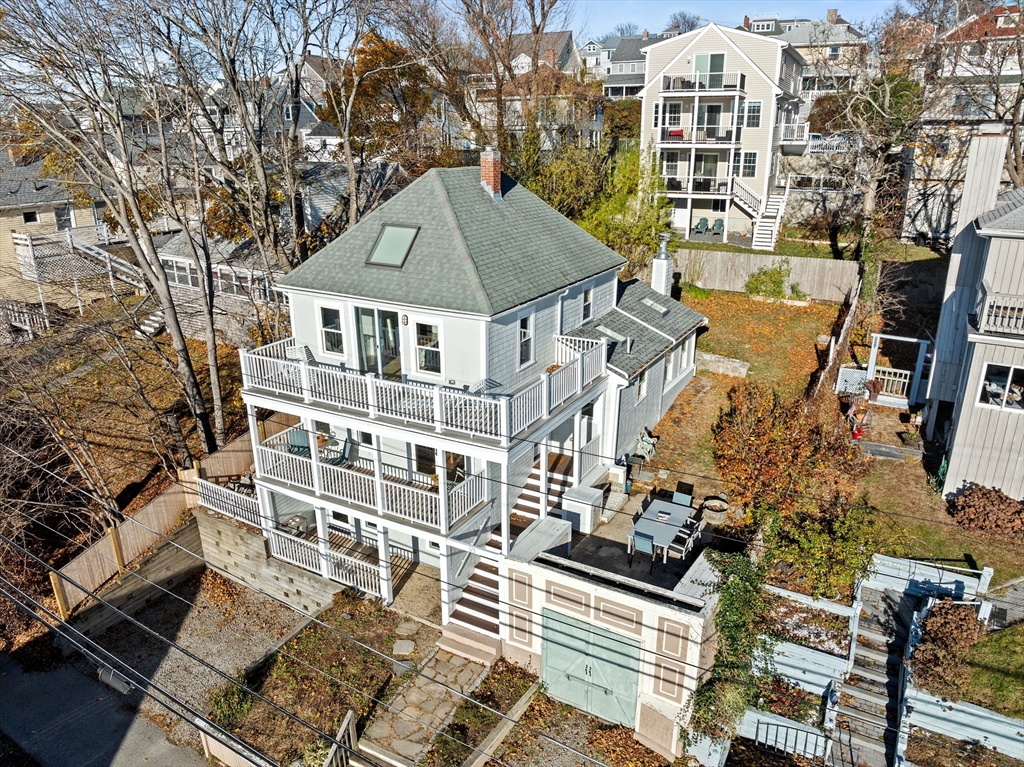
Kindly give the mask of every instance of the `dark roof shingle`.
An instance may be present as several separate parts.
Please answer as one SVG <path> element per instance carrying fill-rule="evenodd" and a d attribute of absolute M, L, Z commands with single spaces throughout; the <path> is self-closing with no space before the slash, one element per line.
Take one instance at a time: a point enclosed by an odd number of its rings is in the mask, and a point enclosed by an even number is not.
<path fill-rule="evenodd" d="M 285 287 L 384 300 L 398 300 L 412 305 L 492 316 L 624 264 L 625 260 L 507 176 L 502 176 L 502 200 L 496 203 L 481 185 L 479 167 L 431 170 L 367 216 L 279 282 Z M 367 259 L 383 226 L 389 224 L 418 227 L 419 232 L 401 269 L 367 265 Z"/>

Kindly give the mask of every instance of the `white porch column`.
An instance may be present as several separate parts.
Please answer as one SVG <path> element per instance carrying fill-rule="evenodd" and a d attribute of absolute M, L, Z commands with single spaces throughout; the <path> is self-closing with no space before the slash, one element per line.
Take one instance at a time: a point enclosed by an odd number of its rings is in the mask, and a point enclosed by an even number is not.
<path fill-rule="evenodd" d="M 573 457 L 572 482 L 574 487 L 579 486 L 581 479 L 582 455 L 582 449 L 584 446 L 582 436 L 582 410 L 578 410 L 574 415 L 573 430 Z"/>
<path fill-rule="evenodd" d="M 547 442 L 547 438 L 545 438 L 540 445 L 540 454 L 539 467 L 540 471 L 539 488 L 540 506 L 539 517 L 543 519 L 547 516 L 548 508 L 548 494 L 549 478 L 548 474 L 549 466 L 549 450 Z"/>
<path fill-rule="evenodd" d="M 502 532 L 501 551 L 504 556 L 508 555 L 510 547 L 509 543 L 510 535 L 510 495 L 511 489 L 509 485 L 510 481 L 510 474 L 507 459 L 502 462 L 500 475 L 501 485 L 501 522 Z"/>
<path fill-rule="evenodd" d="M 731 196 L 725 200 L 724 226 L 722 242 L 728 242 L 729 220 L 729 215 L 731 208 Z"/>
<path fill-rule="evenodd" d="M 273 530 L 276 526 L 276 514 L 273 506 L 271 493 L 264 487 L 257 485 L 256 490 L 260 513 L 260 520 L 264 538 L 269 537 L 268 530 Z"/>
<path fill-rule="evenodd" d="M 375 434 L 373 437 L 373 452 L 374 472 L 376 503 L 376 507 L 379 514 L 383 515 L 385 507 L 384 489 L 381 452 L 381 436 Z"/>
<path fill-rule="evenodd" d="M 454 607 L 451 598 L 451 576 L 450 555 L 451 549 L 446 545 L 442 545 L 440 552 L 439 561 L 442 617 L 441 625 L 447 625 Z"/>
<path fill-rule="evenodd" d="M 319 497 L 322 493 L 322 485 L 320 468 L 319 447 L 319 435 L 311 423 L 308 428 L 303 421 L 303 428 L 307 428 L 308 441 L 309 445 L 311 462 L 313 491 Z"/>
<path fill-rule="evenodd" d="M 261 474 L 260 469 L 259 447 L 261 442 L 261 433 L 258 420 L 256 414 L 256 407 L 250 404 L 246 404 L 246 414 L 249 427 L 249 431 L 251 442 L 253 449 L 254 464 L 257 476 Z"/>
<path fill-rule="evenodd" d="M 320 557 L 321 573 L 324 578 L 331 579 L 331 564 L 329 556 L 330 545 L 329 544 L 329 534 L 326 507 L 314 507 L 317 531 L 317 540 Z"/>
<path fill-rule="evenodd" d="M 380 575 L 380 584 L 381 598 L 384 604 L 389 606 L 393 601 L 393 587 L 391 567 L 389 541 L 387 528 L 381 525 L 378 530 L 377 537 Z"/>
<path fill-rule="evenodd" d="M 867 369 L 867 380 L 871 380 L 874 378 L 877 356 L 881 338 L 878 334 L 873 334 L 872 344 Z"/>
<path fill-rule="evenodd" d="M 448 499 L 447 460 L 447 453 L 443 450 L 439 449 L 435 451 L 435 469 L 438 479 L 438 485 L 437 489 L 438 495 L 439 521 L 439 527 L 441 534 L 447 535 L 449 528 Z"/>

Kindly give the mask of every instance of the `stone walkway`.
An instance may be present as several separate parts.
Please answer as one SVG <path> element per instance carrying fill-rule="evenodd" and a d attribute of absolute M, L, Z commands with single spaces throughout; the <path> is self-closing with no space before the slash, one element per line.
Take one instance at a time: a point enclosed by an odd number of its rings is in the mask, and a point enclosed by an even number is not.
<path fill-rule="evenodd" d="M 387 707 L 381 707 L 363 734 L 362 741 L 368 741 L 381 749 L 415 763 L 427 752 L 436 732 L 448 721 L 461 698 L 431 680 L 435 679 L 465 694 L 475 688 L 486 671 L 486 667 L 442 650 L 438 650 L 420 669 L 426 676 L 414 675 Z M 402 640 L 395 644 L 395 656 L 401 658 L 400 649 L 412 653 L 408 645 L 400 647 Z"/>

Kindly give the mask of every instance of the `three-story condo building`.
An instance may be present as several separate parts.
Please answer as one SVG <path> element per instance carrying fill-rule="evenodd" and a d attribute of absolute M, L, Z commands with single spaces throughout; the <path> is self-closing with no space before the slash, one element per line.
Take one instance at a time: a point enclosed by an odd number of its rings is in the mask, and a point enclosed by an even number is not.
<path fill-rule="evenodd" d="M 656 259 L 653 279 L 659 289 L 618 279 L 624 260 L 501 172 L 500 153 L 487 149 L 478 168 L 433 169 L 277 283 L 290 302 L 292 338 L 242 353 L 243 396 L 252 426 L 256 501 L 201 481 L 201 502 L 259 528 L 269 556 L 390 602 L 398 589 L 392 572 L 412 562 L 435 573 L 447 648 L 467 654 L 497 652 L 535 664 L 555 696 L 637 730 L 637 737 L 670 757 L 682 753 L 679 729 L 709 634 L 714 597 L 705 597 L 706 566 L 699 552 L 702 524 L 679 519 L 680 548 L 665 547 L 639 565 L 627 554 L 629 525 L 607 500 L 626 478 L 625 461 L 645 429 L 653 427 L 693 376 L 696 333 L 707 320 L 669 296 L 672 276 L 668 258 Z M 270 410 L 297 425 L 262 439 L 257 414 Z"/>
<path fill-rule="evenodd" d="M 802 153 L 810 139 L 806 123 L 798 122 L 802 74 L 805 62 L 790 42 L 713 24 L 645 47 L 646 81 L 642 96 L 641 149 L 655 154 L 668 196 L 673 202 L 673 225 L 689 234 L 696 227 L 703 234 L 702 220 L 726 240 L 730 233 L 752 234 L 754 248 L 770 250 L 774 247 L 785 204 L 785 182 L 780 173 L 783 148 Z"/>

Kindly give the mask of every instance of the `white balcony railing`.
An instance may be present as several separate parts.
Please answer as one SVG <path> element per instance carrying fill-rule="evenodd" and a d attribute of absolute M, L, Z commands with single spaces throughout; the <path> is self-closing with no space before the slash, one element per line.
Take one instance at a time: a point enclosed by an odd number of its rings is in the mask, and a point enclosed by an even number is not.
<path fill-rule="evenodd" d="M 319 546 L 314 542 L 305 540 L 278 530 L 267 530 L 270 549 L 272 556 L 317 573 L 321 572 Z"/>
<path fill-rule="evenodd" d="M 585 477 L 590 471 L 601 463 L 602 459 L 600 452 L 600 434 L 590 440 L 580 451 L 580 478 Z"/>
<path fill-rule="evenodd" d="M 740 141 L 741 133 L 741 128 L 736 128 L 716 126 L 699 126 L 695 128 L 679 126 L 667 126 L 660 129 L 660 143 L 669 143 L 697 144 L 710 143 L 732 143 Z"/>
<path fill-rule="evenodd" d="M 807 143 L 809 136 L 809 123 L 797 123 L 795 124 L 783 124 L 781 127 L 781 135 L 780 139 L 782 143 Z"/>
<path fill-rule="evenodd" d="M 983 281 L 979 293 L 979 299 L 976 311 L 978 327 L 981 332 L 1020 336 L 1024 335 L 1024 295 L 1005 294 L 992 292 L 987 284 Z"/>
<path fill-rule="evenodd" d="M 258 500 L 200 478 L 197 480 L 199 501 L 203 506 L 236 519 L 258 528 L 262 527 Z"/>
<path fill-rule="evenodd" d="M 378 565 L 328 549 L 324 553 L 316 541 L 305 540 L 279 530 L 269 529 L 267 533 L 270 552 L 272 556 L 312 572 L 324 575 L 333 580 L 353 587 L 373 596 L 381 596 L 381 569 Z"/>
<path fill-rule="evenodd" d="M 905 370 L 876 367 L 874 370 L 874 376 L 876 380 L 881 380 L 883 385 L 880 394 L 895 397 L 906 398 L 912 374 L 910 371 Z"/>
<path fill-rule="evenodd" d="M 379 566 L 329 549 L 326 553 L 328 578 L 354 587 L 368 594 L 375 596 L 381 596 L 381 571 Z"/>
<path fill-rule="evenodd" d="M 301 439 L 293 444 L 292 435 L 302 432 L 302 426 L 296 426 L 264 441 L 256 450 L 256 471 L 258 477 L 285 483 L 317 496 L 324 496 L 376 510 L 378 514 L 390 516 L 447 533 L 460 519 L 488 499 L 486 478 L 481 474 L 473 475 L 459 484 L 446 487 L 447 503 L 442 507 L 440 489 L 420 487 L 383 474 L 383 465 L 381 469 L 380 496 L 378 492 L 377 472 L 372 463 L 367 469 L 365 460 L 360 459 L 358 468 L 353 464 L 338 466 L 314 459 Z M 255 504 L 255 500 L 217 487 L 222 493 L 209 490 L 209 507 L 259 526 L 259 510 L 223 493 L 228 493 Z"/>
<path fill-rule="evenodd" d="M 701 91 L 707 91 L 726 90 L 741 91 L 745 90 L 745 74 L 737 71 L 731 72 L 707 73 L 692 73 L 679 76 L 662 76 L 662 93 L 687 93 Z"/>
<path fill-rule="evenodd" d="M 550 413 L 556 407 L 606 373 L 607 350 L 604 341 L 594 342 L 586 349 L 581 343 L 575 362 L 561 363 L 578 371 L 576 376 L 565 373 L 542 374 L 536 382 L 511 395 L 479 395 L 448 387 L 410 382 L 401 383 L 289 357 L 289 350 L 296 347 L 295 339 L 287 339 L 252 351 L 240 350 L 244 388 L 270 391 L 273 395 L 299 398 L 310 404 L 318 403 L 357 411 L 372 419 L 383 417 L 428 425 L 439 431 L 449 430 L 500 439 L 503 443 Z"/>

